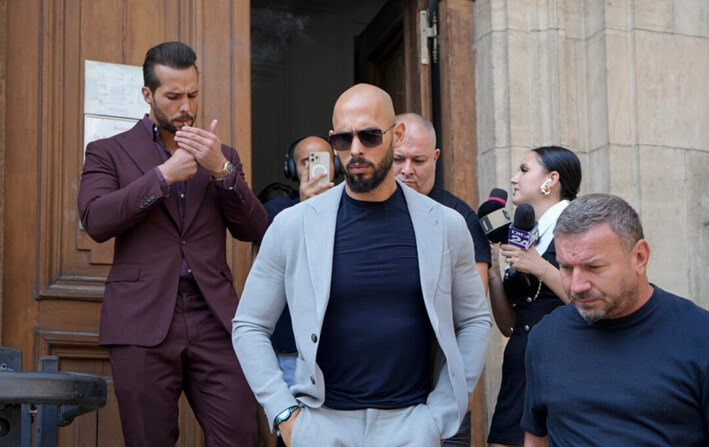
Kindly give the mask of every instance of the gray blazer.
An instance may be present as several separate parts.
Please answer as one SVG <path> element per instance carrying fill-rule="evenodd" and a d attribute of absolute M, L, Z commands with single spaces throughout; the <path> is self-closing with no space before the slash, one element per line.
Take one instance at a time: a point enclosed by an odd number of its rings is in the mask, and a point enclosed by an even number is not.
<path fill-rule="evenodd" d="M 248 381 L 259 403 L 263 406 L 269 421 L 273 421 L 278 414 L 291 405 L 322 406 L 325 396 L 325 386 L 322 372 L 316 362 L 319 339 L 330 291 L 336 219 L 344 187 L 341 183 L 325 193 L 285 210 L 278 215 L 266 233 L 258 255 L 248 277 L 233 323 L 232 337 L 235 351 Z M 486 298 L 475 266 L 473 242 L 462 215 L 401 184 L 413 225 L 417 247 L 422 290 L 426 309 L 437 341 L 432 368 L 433 388 L 427 399 L 427 404 L 443 439 L 456 433 L 466 412 L 468 396 L 473 390 L 483 368 L 488 344 L 491 321 Z M 269 338 L 287 301 L 290 310 L 298 353 L 294 383 L 290 390 L 284 380 Z"/>

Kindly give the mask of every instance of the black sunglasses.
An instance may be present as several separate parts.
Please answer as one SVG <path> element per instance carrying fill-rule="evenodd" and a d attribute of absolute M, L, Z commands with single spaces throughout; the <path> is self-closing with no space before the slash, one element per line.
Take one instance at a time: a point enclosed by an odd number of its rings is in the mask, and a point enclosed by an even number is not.
<path fill-rule="evenodd" d="M 383 136 L 396 125 L 394 124 L 384 131 L 379 129 L 371 128 L 364 129 L 353 132 L 344 132 L 332 134 L 329 138 L 329 140 L 333 149 L 339 151 L 345 151 L 350 149 L 355 133 L 361 144 L 368 148 L 375 147 L 382 144 Z"/>

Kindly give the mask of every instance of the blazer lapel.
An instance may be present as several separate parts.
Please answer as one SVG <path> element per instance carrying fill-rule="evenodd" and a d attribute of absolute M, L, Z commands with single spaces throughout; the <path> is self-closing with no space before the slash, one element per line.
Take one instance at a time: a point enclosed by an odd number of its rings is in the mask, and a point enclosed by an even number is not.
<path fill-rule="evenodd" d="M 187 181 L 185 212 L 183 227 L 182 231 L 185 232 L 195 217 L 205 195 L 212 175 L 205 169 L 200 168 L 195 176 Z"/>
<path fill-rule="evenodd" d="M 116 137 L 117 141 L 134 162 L 140 171 L 144 174 L 163 163 L 161 159 L 151 135 L 146 130 L 141 120 L 128 132 L 120 134 Z M 178 204 L 174 197 L 169 197 L 162 202 L 179 228 L 180 224 Z"/>
<path fill-rule="evenodd" d="M 319 327 L 322 326 L 330 294 L 336 220 L 340 202 L 344 189 L 344 182 L 328 192 L 304 203 L 304 237 L 307 260 L 312 284 L 314 289 Z"/>
<path fill-rule="evenodd" d="M 420 195 L 408 186 L 402 185 L 414 230 L 417 248 L 420 279 L 424 301 L 432 326 L 436 330 L 438 322 L 433 301 L 440 276 L 443 242 L 442 215 L 439 208 L 427 200 L 422 199 Z"/>

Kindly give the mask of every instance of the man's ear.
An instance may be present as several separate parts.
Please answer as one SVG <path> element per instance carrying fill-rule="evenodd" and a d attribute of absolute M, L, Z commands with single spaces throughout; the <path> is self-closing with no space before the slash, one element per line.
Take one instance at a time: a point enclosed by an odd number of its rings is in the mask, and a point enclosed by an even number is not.
<path fill-rule="evenodd" d="M 434 162 L 439 158 L 441 152 L 439 148 L 435 148 L 433 156 Z"/>
<path fill-rule="evenodd" d="M 146 103 L 152 106 L 152 96 L 151 92 L 149 88 L 145 86 L 144 85 L 141 89 L 142 94 L 144 99 Z"/>
<path fill-rule="evenodd" d="M 393 147 L 398 148 L 402 144 L 404 137 L 406 126 L 404 122 L 399 122 L 392 128 L 393 136 Z"/>
<path fill-rule="evenodd" d="M 631 251 L 631 260 L 632 266 L 638 276 L 645 276 L 648 263 L 649 263 L 650 252 L 650 248 L 648 242 L 644 239 L 640 239 L 635 245 Z"/>

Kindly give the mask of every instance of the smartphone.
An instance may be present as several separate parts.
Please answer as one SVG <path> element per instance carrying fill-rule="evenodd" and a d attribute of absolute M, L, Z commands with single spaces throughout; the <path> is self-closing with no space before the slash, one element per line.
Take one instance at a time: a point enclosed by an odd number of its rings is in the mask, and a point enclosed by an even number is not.
<path fill-rule="evenodd" d="M 317 186 L 327 185 L 330 181 L 330 153 L 325 151 L 315 151 L 309 153 L 309 180 L 324 172 L 326 175 L 317 182 Z"/>

